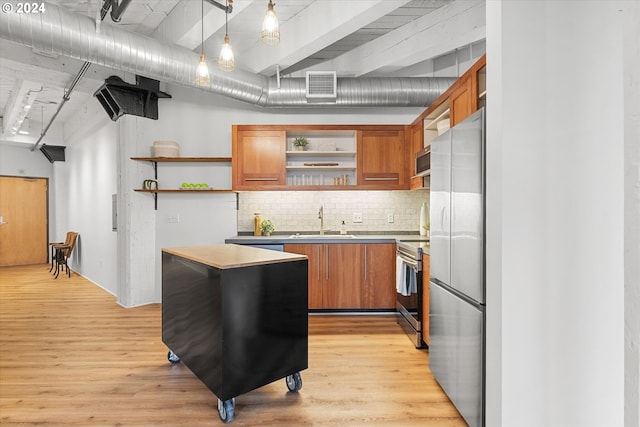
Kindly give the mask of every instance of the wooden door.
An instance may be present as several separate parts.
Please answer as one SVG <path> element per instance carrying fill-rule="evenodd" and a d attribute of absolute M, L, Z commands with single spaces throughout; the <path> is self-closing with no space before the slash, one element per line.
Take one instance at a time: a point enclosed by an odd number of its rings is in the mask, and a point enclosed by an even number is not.
<path fill-rule="evenodd" d="M 325 283 L 323 289 L 323 307 L 331 309 L 361 308 L 361 264 L 363 244 L 327 244 Z"/>
<path fill-rule="evenodd" d="M 396 243 L 380 244 L 368 244 L 364 245 L 364 251 L 362 297 L 362 307 L 374 309 L 394 309 L 396 305 L 395 269 L 396 253 Z"/>
<path fill-rule="evenodd" d="M 404 139 L 404 131 L 398 130 L 372 131 L 368 130 L 360 133 L 357 152 L 357 168 L 358 180 L 357 185 L 364 188 L 379 189 L 408 189 L 407 169 L 406 165 L 407 149 Z"/>
<path fill-rule="evenodd" d="M 48 242 L 47 195 L 48 179 L 41 178 L 8 177 L 4 176 L 0 178 L 0 215 L 3 223 L 0 227 L 0 266 L 10 266 L 46 263 L 48 259 Z"/>
<path fill-rule="evenodd" d="M 323 292 L 325 244 L 299 244 L 295 243 L 291 244 L 288 243 L 284 245 L 284 251 L 308 256 L 308 309 L 319 309 L 323 308 Z"/>
<path fill-rule="evenodd" d="M 284 185 L 286 181 L 286 136 L 284 131 L 248 130 L 237 130 L 234 134 L 232 151 L 233 185 L 233 190 L 267 189 L 273 186 Z"/>

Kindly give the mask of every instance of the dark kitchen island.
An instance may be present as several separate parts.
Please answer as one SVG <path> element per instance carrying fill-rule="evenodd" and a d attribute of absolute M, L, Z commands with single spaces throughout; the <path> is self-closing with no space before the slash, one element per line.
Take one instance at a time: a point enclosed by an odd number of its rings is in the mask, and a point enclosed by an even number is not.
<path fill-rule="evenodd" d="M 298 391 L 302 384 L 299 372 L 308 367 L 308 339 L 307 256 L 230 244 L 162 249 L 162 340 L 170 350 L 168 356 L 171 362 L 183 362 L 218 398 L 218 408 L 221 419 L 227 423 L 234 418 L 234 398 L 278 379 L 286 378 L 286 384 L 290 391 Z"/>

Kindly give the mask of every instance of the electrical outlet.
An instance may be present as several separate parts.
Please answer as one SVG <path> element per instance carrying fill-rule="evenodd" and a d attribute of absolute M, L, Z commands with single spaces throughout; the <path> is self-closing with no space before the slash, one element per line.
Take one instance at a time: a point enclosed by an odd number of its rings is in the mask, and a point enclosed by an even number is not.
<path fill-rule="evenodd" d="M 353 213 L 352 223 L 362 223 L 363 221 L 362 217 L 362 213 Z"/>
<path fill-rule="evenodd" d="M 393 213 L 389 213 L 388 215 L 387 213 L 387 222 L 390 223 L 394 223 L 394 215 Z"/>
<path fill-rule="evenodd" d="M 180 222 L 180 218 L 178 214 L 171 214 L 167 216 L 167 223 L 178 223 Z"/>

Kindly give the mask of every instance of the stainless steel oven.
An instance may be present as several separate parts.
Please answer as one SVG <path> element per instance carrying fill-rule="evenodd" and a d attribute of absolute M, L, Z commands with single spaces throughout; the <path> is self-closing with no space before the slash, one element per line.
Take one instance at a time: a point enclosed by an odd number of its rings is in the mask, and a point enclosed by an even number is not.
<path fill-rule="evenodd" d="M 416 348 L 423 348 L 422 331 L 422 309 L 423 277 L 422 254 L 421 244 L 417 242 L 400 241 L 397 243 L 396 262 L 396 273 L 397 317 L 398 323 L 407 334 Z"/>

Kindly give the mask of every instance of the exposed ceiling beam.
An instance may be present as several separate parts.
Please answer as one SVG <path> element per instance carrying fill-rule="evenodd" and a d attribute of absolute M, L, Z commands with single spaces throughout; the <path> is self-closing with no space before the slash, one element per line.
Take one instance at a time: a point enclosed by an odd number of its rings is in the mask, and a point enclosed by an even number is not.
<path fill-rule="evenodd" d="M 0 49 L 2 53 L 2 61 L 0 61 L 0 72 L 3 76 L 38 81 L 44 86 L 63 88 L 67 86 L 82 66 L 83 62 L 72 58 L 64 57 L 48 57 L 37 54 L 31 48 L 4 40 L 0 38 Z M 77 85 L 76 90 L 91 93 L 110 75 L 115 74 L 113 69 L 108 70 L 93 64 L 92 67 L 83 80 Z M 121 73 L 117 74 L 122 77 Z"/>
<path fill-rule="evenodd" d="M 219 30 L 225 26 L 225 13 L 219 9 L 204 1 L 204 18 L 202 16 L 201 1 L 187 0 L 182 0 L 161 23 L 156 29 L 152 35 L 153 38 L 194 50 L 202 44 L 202 30 L 201 25 L 204 20 L 204 40 L 206 40 Z M 233 12 L 229 16 L 230 21 L 231 19 L 251 4 L 251 1 L 240 1 L 233 4 Z"/>
<path fill-rule="evenodd" d="M 281 40 L 279 45 L 269 49 L 265 49 L 257 45 L 247 51 L 242 52 L 243 57 L 247 58 L 244 64 L 249 71 L 271 75 L 275 74 L 275 65 L 279 64 L 282 68 L 292 65 L 309 56 L 309 52 L 315 52 L 339 40 L 363 26 L 379 18 L 409 2 L 409 0 L 362 0 L 358 1 L 319 1 L 313 3 L 291 19 L 280 24 Z"/>
<path fill-rule="evenodd" d="M 358 77 L 383 72 L 388 73 L 411 66 L 417 63 L 443 55 L 460 47 L 474 43 L 485 38 L 486 34 L 485 0 L 457 0 L 430 13 L 402 27 L 348 52 L 334 59 L 312 67 L 312 69 L 333 70 L 341 70 L 341 75 Z"/>

